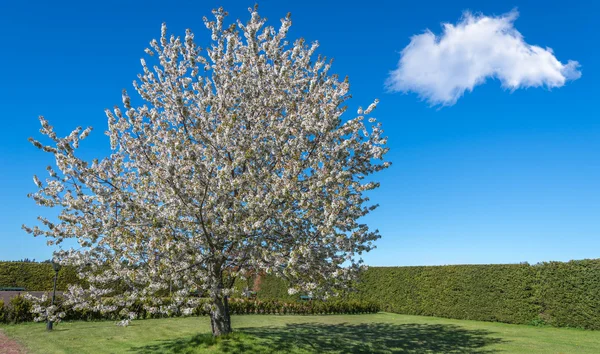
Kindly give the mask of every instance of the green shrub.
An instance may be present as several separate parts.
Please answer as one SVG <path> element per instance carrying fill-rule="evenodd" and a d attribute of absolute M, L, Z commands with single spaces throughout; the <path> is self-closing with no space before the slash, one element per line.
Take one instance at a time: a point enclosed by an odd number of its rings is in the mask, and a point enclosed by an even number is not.
<path fill-rule="evenodd" d="M 534 319 L 529 323 L 528 324 L 532 326 L 541 327 L 547 326 L 548 324 L 545 320 L 545 319 L 541 317 L 537 317 L 539 318 Z"/>
<path fill-rule="evenodd" d="M 6 323 L 7 321 L 7 309 L 5 309 L 4 302 L 4 301 L 0 299 L 0 323 Z"/>
<path fill-rule="evenodd" d="M 19 295 L 14 297 L 10 299 L 8 306 L 7 313 L 7 317 L 6 321 L 10 323 L 18 323 L 32 321 L 33 319 L 33 314 L 31 313 L 32 303 L 24 297 Z"/>

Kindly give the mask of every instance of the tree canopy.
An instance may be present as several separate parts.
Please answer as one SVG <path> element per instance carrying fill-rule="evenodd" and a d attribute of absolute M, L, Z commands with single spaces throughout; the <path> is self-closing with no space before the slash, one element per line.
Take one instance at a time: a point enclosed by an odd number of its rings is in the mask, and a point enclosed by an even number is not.
<path fill-rule="evenodd" d="M 205 50 L 197 45 L 189 29 L 183 38 L 169 35 L 163 23 L 160 39 L 151 41 L 134 87 L 140 97 L 132 98 L 123 90 L 123 105 L 107 111 L 111 155 L 90 162 L 80 158 L 77 149 L 93 128 L 78 128 L 66 137 L 59 137 L 46 119 L 40 116 L 41 132 L 49 143 L 29 139 L 35 146 L 55 156 L 56 166 L 47 168 L 49 175 L 44 181 L 34 176 L 38 191 L 30 195 L 39 205 L 60 208 L 58 221 L 40 217 L 41 225 L 23 228 L 32 234 L 46 236 L 53 245 L 71 237 L 78 241 L 80 248 L 56 251 L 55 258 L 63 264 L 75 265 L 90 287 L 72 286 L 67 295 L 75 306 L 103 309 L 124 306 L 123 318 L 136 318 L 130 306 L 141 300 L 150 312 L 191 312 L 197 299 L 191 295 L 200 290 L 212 298 L 213 334 L 230 332 L 227 302 L 235 280 L 261 271 L 288 279 L 293 291 L 309 291 L 327 297 L 347 285 L 362 262 L 359 255 L 372 249 L 379 234 L 358 220 L 375 208 L 363 193 L 378 187 L 378 183 L 366 177 L 389 166 L 383 157 L 388 150 L 380 124 L 368 116 L 375 107 L 377 100 L 352 119 L 342 119 L 349 96 L 349 82 L 330 73 L 331 61 L 314 55 L 319 43 L 307 44 L 302 38 L 290 43 L 285 39 L 292 20 L 288 14 L 277 29 L 267 25 L 254 7 L 249 21 L 225 26 L 225 10 L 213 10 L 214 20 L 203 19 L 213 42 Z M 170 303 L 160 296 L 170 289 L 175 289 Z"/>

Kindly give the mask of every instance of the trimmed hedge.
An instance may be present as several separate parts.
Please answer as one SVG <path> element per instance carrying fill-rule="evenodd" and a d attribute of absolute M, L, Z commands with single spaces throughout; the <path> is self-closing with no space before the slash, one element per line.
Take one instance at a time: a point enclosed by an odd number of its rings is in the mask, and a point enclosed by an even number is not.
<path fill-rule="evenodd" d="M 379 300 L 383 309 L 390 312 L 473 320 L 492 321 L 511 323 L 528 323 L 539 314 L 539 307 L 534 300 L 535 274 L 529 265 L 492 265 L 417 267 L 397 267 L 369 268 L 361 276 L 357 286 L 357 293 L 350 293 L 347 297 L 360 299 L 369 298 Z"/>
<path fill-rule="evenodd" d="M 229 304 L 231 314 L 284 314 L 307 315 L 344 314 L 378 313 L 381 310 L 378 303 L 371 301 L 345 300 L 311 301 L 289 301 L 267 300 L 266 301 L 258 300 L 232 299 Z"/>
<path fill-rule="evenodd" d="M 384 311 L 406 314 L 521 324 L 547 324 L 560 327 L 573 327 L 589 329 L 600 329 L 600 259 L 566 262 L 551 262 L 535 264 L 426 266 L 414 267 L 370 267 L 361 273 L 356 285 L 356 291 L 345 295 L 346 299 L 363 301 L 368 300 L 377 301 Z M 257 294 L 258 298 L 275 299 L 288 297 L 286 282 L 272 276 L 262 276 Z"/>
<path fill-rule="evenodd" d="M 50 263 L 18 262 L 0 262 L 0 287 L 20 287 L 24 288 L 28 291 L 52 291 L 53 283 L 55 273 Z M 67 290 L 67 285 L 72 284 L 81 283 L 78 278 L 74 269 L 69 267 L 62 267 L 59 273 L 57 284 L 57 290 Z"/>
<path fill-rule="evenodd" d="M 361 273 L 356 285 L 357 291 L 344 295 L 343 300 L 365 303 L 376 301 L 379 307 L 386 311 L 398 313 L 523 324 L 544 324 L 591 329 L 600 329 L 600 259 L 565 262 L 549 262 L 536 264 L 432 266 L 414 267 L 371 267 Z M 51 291 L 54 273 L 50 263 L 0 262 L 0 287 L 23 287 L 31 291 Z M 272 276 L 262 276 L 256 279 L 236 283 L 237 290 L 249 287 L 257 291 L 257 299 L 265 303 L 296 303 L 300 295 L 288 296 L 286 281 Z M 78 283 L 79 279 L 71 268 L 63 267 L 59 274 L 57 290 L 65 290 L 68 283 Z M 8 311 L 9 303 L 0 308 L 0 321 L 15 321 Z M 88 313 L 75 318 L 89 319 L 104 318 L 98 314 Z"/>
<path fill-rule="evenodd" d="M 535 266 L 539 283 L 536 296 L 540 303 L 541 308 L 539 319 L 548 324 L 555 326 L 579 327 L 590 329 L 600 329 L 600 259 L 588 260 L 571 261 L 566 263 L 558 262 L 543 263 Z"/>
<path fill-rule="evenodd" d="M 301 294 L 289 295 L 288 292 L 288 283 L 284 279 L 277 277 L 273 275 L 263 275 L 258 277 L 257 276 L 258 280 L 254 282 L 255 286 L 254 290 L 257 292 L 257 298 L 265 300 L 271 300 L 275 299 L 289 301 L 294 300 L 299 300 Z"/>
<path fill-rule="evenodd" d="M 347 300 L 288 302 L 273 300 L 264 301 L 258 300 L 230 299 L 229 304 L 230 313 L 238 315 L 251 314 L 280 314 L 309 315 L 377 313 L 380 309 L 378 303 L 367 301 Z M 32 302 L 21 296 L 12 298 L 6 307 L 0 299 L 0 323 L 17 323 L 33 321 L 34 316 L 31 312 Z M 122 318 L 119 308 L 112 312 L 102 313 L 94 311 L 66 309 L 64 320 L 68 321 L 77 320 L 91 321 L 96 320 L 118 320 Z M 144 310 L 142 304 L 134 305 L 140 318 L 144 319 L 153 318 L 178 317 L 184 316 L 180 312 L 169 314 L 153 314 Z M 204 316 L 209 314 L 204 305 L 209 300 L 204 298 L 193 312 L 192 316 Z M 58 303 L 62 302 L 59 297 Z"/>

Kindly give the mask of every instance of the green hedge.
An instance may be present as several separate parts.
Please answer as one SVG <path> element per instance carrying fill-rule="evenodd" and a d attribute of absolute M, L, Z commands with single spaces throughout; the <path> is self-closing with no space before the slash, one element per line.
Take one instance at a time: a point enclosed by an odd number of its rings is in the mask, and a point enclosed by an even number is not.
<path fill-rule="evenodd" d="M 294 296 L 288 294 L 288 283 L 284 280 L 278 277 L 271 275 L 263 275 L 257 278 L 260 279 L 255 282 L 255 289 L 253 289 L 257 291 L 257 299 L 269 300 L 278 299 L 288 301 L 295 300 L 299 300 L 300 294 L 292 295 Z"/>
<path fill-rule="evenodd" d="M 18 262 L 0 262 L 0 288 L 5 287 L 22 287 L 29 291 L 48 291 L 52 290 L 54 277 L 55 273 L 50 263 Z M 80 282 L 74 269 L 69 267 L 64 267 L 60 270 L 57 285 L 57 290 L 66 290 L 68 284 L 74 284 Z"/>
<path fill-rule="evenodd" d="M 594 329 L 600 329 L 600 259 L 565 262 L 551 262 L 535 264 L 434 266 L 412 267 L 371 267 L 361 273 L 356 285 L 357 291 L 346 295 L 344 299 L 365 302 L 376 301 L 382 310 L 398 313 L 523 324 L 531 323 Z M 54 273 L 50 263 L 0 262 L 0 287 L 23 287 L 31 291 L 51 291 Z M 274 300 L 288 303 L 297 301 L 300 295 L 288 296 L 286 282 L 273 276 L 262 276 L 257 280 L 253 279 L 235 284 L 237 288 L 254 287 L 259 301 Z M 58 290 L 66 290 L 67 284 L 80 282 L 71 268 L 65 267 L 59 273 Z M 5 312 L 0 311 L 0 321 L 8 316 Z M 91 319 L 97 316 L 88 313 Z"/>
<path fill-rule="evenodd" d="M 347 295 L 351 298 L 363 299 L 367 298 L 379 300 L 383 309 L 390 312 L 462 319 L 516 323 L 528 323 L 539 314 L 539 307 L 534 300 L 535 274 L 529 265 L 492 265 L 417 267 L 396 267 L 370 268 L 363 273 L 357 285 L 357 292 Z"/>
<path fill-rule="evenodd" d="M 549 324 L 556 326 L 580 327 L 590 329 L 600 329 L 600 259 L 590 260 L 571 261 L 566 263 L 558 262 L 543 263 L 535 266 L 539 283 L 536 296 L 541 305 L 540 320 Z"/>
<path fill-rule="evenodd" d="M 241 315 L 250 314 L 279 314 L 310 315 L 375 313 L 380 310 L 379 305 L 371 301 L 346 300 L 318 301 L 289 302 L 276 300 L 261 301 L 263 300 L 231 299 L 228 304 L 231 314 Z M 12 297 L 8 304 L 4 305 L 0 299 L 0 323 L 17 323 L 33 321 L 34 316 L 31 312 L 32 302 L 21 296 Z M 67 321 L 78 320 L 88 321 L 93 320 L 119 320 L 122 316 L 118 313 L 122 310 L 118 307 L 114 312 L 102 313 L 95 311 L 66 309 L 62 308 L 66 316 L 62 319 Z M 164 314 L 153 314 L 146 311 L 140 303 L 133 307 L 141 319 L 175 317 L 183 316 L 180 312 L 175 312 L 168 315 Z M 209 299 L 202 299 L 199 306 L 193 311 L 192 316 L 204 316 L 209 314 L 204 305 Z M 61 303 L 63 299 L 57 298 L 57 304 Z"/>
<path fill-rule="evenodd" d="M 323 301 L 291 301 L 269 300 L 255 300 L 233 299 L 229 302 L 229 307 L 232 314 L 284 314 L 307 315 L 342 314 L 376 313 L 380 311 L 379 304 L 373 301 L 343 300 L 339 299 Z"/>
<path fill-rule="evenodd" d="M 566 262 L 552 262 L 535 264 L 430 266 L 412 267 L 371 267 L 361 273 L 356 285 L 356 291 L 345 295 L 346 299 L 365 301 L 377 301 L 383 310 L 396 313 L 522 324 L 544 324 L 591 329 L 600 329 L 600 259 Z M 271 276 L 261 276 L 257 297 L 267 299 L 288 298 L 286 282 Z"/>

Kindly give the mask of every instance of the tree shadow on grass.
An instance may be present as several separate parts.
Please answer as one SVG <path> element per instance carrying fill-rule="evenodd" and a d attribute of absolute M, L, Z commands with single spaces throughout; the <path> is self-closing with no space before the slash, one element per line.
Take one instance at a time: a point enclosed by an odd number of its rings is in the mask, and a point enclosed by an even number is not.
<path fill-rule="evenodd" d="M 217 341 L 213 338 L 211 334 L 200 334 L 192 337 L 188 337 L 169 340 L 163 340 L 157 344 L 153 344 L 140 347 L 131 348 L 130 351 L 134 353 L 146 354 L 173 353 L 183 354 L 186 353 L 195 353 L 199 349 L 212 347 L 217 344 Z"/>
<path fill-rule="evenodd" d="M 238 335 L 216 341 L 208 334 L 198 335 L 193 337 L 164 341 L 160 343 L 131 349 L 136 353 L 192 353 L 199 349 L 211 347 L 225 353 L 291 353 L 295 352 L 310 353 L 459 353 L 489 354 L 500 352 L 488 347 L 505 341 L 493 336 L 492 332 L 481 330 L 467 330 L 458 326 L 450 325 L 396 324 L 377 323 L 353 325 L 345 324 L 330 325 L 313 323 L 306 324 L 291 324 L 281 327 L 261 327 L 241 328 L 237 330 Z"/>

